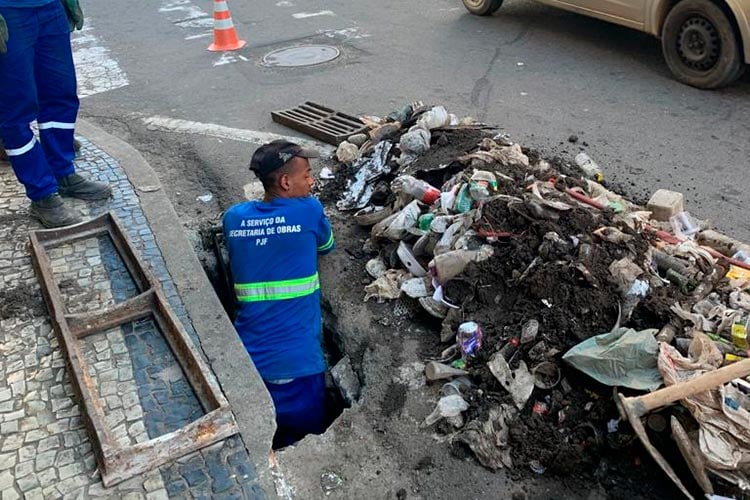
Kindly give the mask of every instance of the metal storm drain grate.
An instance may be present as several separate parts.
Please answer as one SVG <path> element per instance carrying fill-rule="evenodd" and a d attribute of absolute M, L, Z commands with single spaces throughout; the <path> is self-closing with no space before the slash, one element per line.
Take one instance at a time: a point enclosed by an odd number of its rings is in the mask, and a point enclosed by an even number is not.
<path fill-rule="evenodd" d="M 32 231 L 30 235 L 32 259 L 53 326 L 60 340 L 83 411 L 84 419 L 95 448 L 103 483 L 108 487 L 226 438 L 238 432 L 235 420 L 230 408 L 206 362 L 201 357 L 171 307 L 158 281 L 149 273 L 127 237 L 125 231 L 115 216 L 110 213 L 81 224 L 59 229 Z M 135 440 L 120 436 L 113 427 L 122 420 L 107 414 L 101 399 L 110 392 L 98 378 L 96 366 L 89 361 L 92 341 L 98 353 L 97 336 L 115 340 L 127 337 L 133 328 L 141 329 L 138 338 L 131 338 L 136 343 L 148 343 L 133 347 L 161 350 L 164 356 L 172 354 L 175 365 L 170 369 L 176 382 L 184 375 L 185 393 L 196 401 L 178 425 L 164 427 L 158 436 L 149 435 Z M 87 242 L 103 238 L 110 240 L 132 283 L 132 295 L 118 297 L 98 309 L 75 301 L 66 303 L 62 290 L 69 288 L 65 283 L 58 283 L 51 258 L 59 248 L 68 245 L 86 246 Z M 120 349 L 114 353 L 127 359 L 127 352 Z M 147 366 L 132 366 L 143 371 Z"/>
<path fill-rule="evenodd" d="M 332 109 L 309 101 L 294 108 L 271 112 L 273 121 L 316 138 L 329 144 L 338 145 L 352 135 L 365 132 L 367 128 L 359 118 Z"/>
<path fill-rule="evenodd" d="M 334 60 L 340 55 L 340 51 L 335 47 L 323 45 L 309 45 L 303 46 L 289 47 L 275 50 L 265 55 L 262 60 L 263 65 L 269 67 L 300 67 L 316 65 Z"/>

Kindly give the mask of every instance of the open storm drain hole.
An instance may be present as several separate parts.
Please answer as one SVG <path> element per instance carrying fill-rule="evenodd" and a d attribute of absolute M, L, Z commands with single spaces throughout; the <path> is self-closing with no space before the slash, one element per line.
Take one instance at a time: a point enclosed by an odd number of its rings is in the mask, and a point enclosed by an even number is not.
<path fill-rule="evenodd" d="M 335 323 L 335 318 L 326 317 L 327 312 L 323 310 L 324 323 L 323 330 L 323 349 L 328 368 L 326 375 L 326 417 L 328 427 L 343 413 L 344 409 L 349 408 L 358 400 L 360 393 L 360 382 L 349 358 L 342 349 L 343 343 L 338 332 L 328 326 Z M 233 285 L 227 252 L 221 227 L 211 226 L 199 230 L 201 247 L 198 252 L 204 270 L 230 319 L 235 321 L 237 305 L 233 290 Z"/>

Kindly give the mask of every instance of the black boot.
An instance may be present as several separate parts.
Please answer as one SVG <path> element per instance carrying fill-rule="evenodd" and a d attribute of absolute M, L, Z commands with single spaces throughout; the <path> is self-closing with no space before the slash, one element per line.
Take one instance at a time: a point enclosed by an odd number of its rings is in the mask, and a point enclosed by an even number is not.
<path fill-rule="evenodd" d="M 70 208 L 66 206 L 59 194 L 55 193 L 40 200 L 31 202 L 30 211 L 30 215 L 38 219 L 46 228 L 54 228 L 74 224 L 80 221 L 80 217 Z"/>
<path fill-rule="evenodd" d="M 88 180 L 76 173 L 58 179 L 58 191 L 61 196 L 67 196 L 89 201 L 105 199 L 111 195 L 111 188 L 108 184 L 100 182 Z"/>

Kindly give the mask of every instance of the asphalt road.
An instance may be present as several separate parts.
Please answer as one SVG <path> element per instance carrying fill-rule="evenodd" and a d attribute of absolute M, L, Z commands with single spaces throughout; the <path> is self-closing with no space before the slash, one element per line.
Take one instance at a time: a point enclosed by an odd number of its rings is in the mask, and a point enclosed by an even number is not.
<path fill-rule="evenodd" d="M 101 78 L 102 51 L 119 67 L 124 86 L 87 96 L 81 113 L 129 139 L 144 152 L 171 187 L 170 194 L 211 190 L 221 206 L 238 198 L 241 185 L 251 179 L 245 167 L 254 146 L 247 143 L 148 131 L 142 119 L 159 116 L 245 129 L 288 134 L 292 132 L 271 122 L 270 111 L 312 100 L 352 113 L 380 114 L 415 99 L 444 104 L 450 111 L 499 125 L 521 144 L 572 158 L 581 146 L 566 141 L 574 133 L 589 145 L 584 149 L 603 166 L 609 180 L 644 198 L 659 186 L 685 192 L 688 210 L 742 239 L 750 239 L 745 204 L 750 187 L 747 171 L 750 146 L 750 77 L 723 91 L 699 91 L 672 80 L 660 54 L 658 39 L 623 28 L 528 2 L 509 0 L 493 18 L 469 16 L 459 0 L 381 0 L 377 2 L 247 0 L 230 2 L 234 22 L 248 46 L 229 57 L 209 52 L 212 3 L 205 0 L 153 1 L 135 0 L 128 2 L 84 2 L 89 21 L 86 41 L 95 67 L 91 79 Z M 306 43 L 327 43 L 341 49 L 341 56 L 331 63 L 299 69 L 266 68 L 259 63 L 263 55 L 277 48 Z"/>

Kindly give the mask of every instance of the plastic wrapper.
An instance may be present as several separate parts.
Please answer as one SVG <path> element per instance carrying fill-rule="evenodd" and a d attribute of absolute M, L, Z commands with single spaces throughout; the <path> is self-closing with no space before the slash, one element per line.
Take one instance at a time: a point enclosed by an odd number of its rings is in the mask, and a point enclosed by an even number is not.
<path fill-rule="evenodd" d="M 418 155 L 424 154 L 430 148 L 430 144 L 431 136 L 430 131 L 418 126 L 413 127 L 406 133 L 401 136 L 399 144 L 400 151 Z"/>
<path fill-rule="evenodd" d="M 460 416 L 462 412 L 468 409 L 469 407 L 465 400 L 459 395 L 455 394 L 441 397 L 436 407 L 431 414 L 427 416 L 424 422 L 424 426 L 429 426 L 444 418 L 456 417 Z"/>
<path fill-rule="evenodd" d="M 446 109 L 442 106 L 436 106 L 421 115 L 417 122 L 419 126 L 430 130 L 448 125 L 450 121 L 449 115 Z"/>
<path fill-rule="evenodd" d="M 570 349 L 563 357 L 567 363 L 605 385 L 627 387 L 640 390 L 653 390 L 659 387 L 662 382 L 657 366 L 658 344 L 654 337 L 658 330 L 653 329 L 638 331 L 626 328 L 619 328 L 610 332 L 589 338 Z"/>
<path fill-rule="evenodd" d="M 485 421 L 474 420 L 466 425 L 457 439 L 468 445 L 482 465 L 492 470 L 496 470 L 504 467 L 511 468 L 513 464 L 511 459 L 509 442 L 510 436 L 510 429 L 508 423 L 516 418 L 517 411 L 510 405 L 502 404 L 496 407 L 491 408 Z"/>
<path fill-rule="evenodd" d="M 361 209 L 368 205 L 374 191 L 374 181 L 391 170 L 387 163 L 388 156 L 393 144 L 389 142 L 381 142 L 375 146 L 375 149 L 370 157 L 361 158 L 355 162 L 353 167 L 356 172 L 354 178 L 348 182 L 347 187 L 342 197 L 337 203 L 337 209 L 344 210 Z"/>
<path fill-rule="evenodd" d="M 371 298 L 376 298 L 379 303 L 389 300 L 397 299 L 401 293 L 401 284 L 409 275 L 407 271 L 390 269 L 370 284 L 364 287 L 365 293 L 364 301 L 368 301 Z"/>
<path fill-rule="evenodd" d="M 419 205 L 417 200 L 414 200 L 401 210 L 387 227 L 383 233 L 383 236 L 394 241 L 399 241 L 406 235 L 409 229 L 415 227 L 421 212 Z"/>
<path fill-rule="evenodd" d="M 535 386 L 535 380 L 534 376 L 528 369 L 524 361 L 520 361 L 517 369 L 512 370 L 501 352 L 496 352 L 487 364 L 491 372 L 500 383 L 511 395 L 515 404 L 519 410 L 524 407 L 529 398 L 530 398 Z"/>
<path fill-rule="evenodd" d="M 688 212 L 681 212 L 669 218 L 674 234 L 681 239 L 686 239 L 693 238 L 700 230 L 700 222 L 689 214 Z"/>

